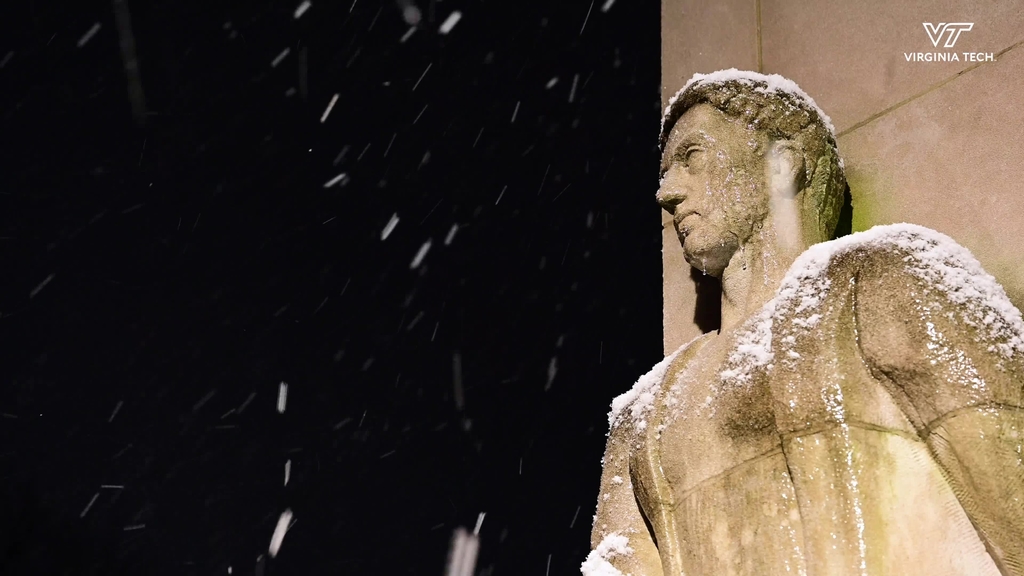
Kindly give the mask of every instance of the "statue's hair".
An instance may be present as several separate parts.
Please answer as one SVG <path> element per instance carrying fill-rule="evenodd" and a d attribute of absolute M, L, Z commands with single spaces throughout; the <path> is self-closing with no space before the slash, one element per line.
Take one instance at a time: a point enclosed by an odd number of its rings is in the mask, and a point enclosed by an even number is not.
<path fill-rule="evenodd" d="M 696 104 L 709 104 L 729 117 L 742 121 L 750 128 L 765 131 L 771 140 L 792 140 L 802 145 L 807 180 L 800 188 L 810 187 L 803 200 L 802 210 L 804 222 L 818 230 L 822 238 L 831 239 L 836 230 L 847 184 L 835 139 L 829 126 L 814 104 L 789 91 L 778 89 L 757 78 L 714 80 L 710 79 L 692 82 L 671 101 L 664 117 L 660 138 L 660 148 L 664 149 L 672 129 L 682 115 Z"/>

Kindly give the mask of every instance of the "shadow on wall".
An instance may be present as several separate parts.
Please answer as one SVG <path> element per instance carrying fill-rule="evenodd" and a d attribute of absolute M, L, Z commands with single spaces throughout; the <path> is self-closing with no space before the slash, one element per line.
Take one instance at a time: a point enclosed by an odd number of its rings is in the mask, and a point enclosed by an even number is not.
<path fill-rule="evenodd" d="M 693 320 L 703 334 L 721 329 L 721 300 L 722 292 L 720 280 L 691 267 L 690 275 L 695 284 L 696 298 Z M 848 183 L 844 192 L 844 201 L 833 238 L 839 238 L 850 234 L 852 230 L 853 214 L 852 197 Z"/>

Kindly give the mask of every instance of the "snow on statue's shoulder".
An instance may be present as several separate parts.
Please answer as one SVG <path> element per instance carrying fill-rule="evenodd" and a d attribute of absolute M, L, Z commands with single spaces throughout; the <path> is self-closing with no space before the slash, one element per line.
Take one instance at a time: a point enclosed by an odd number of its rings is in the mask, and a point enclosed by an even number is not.
<path fill-rule="evenodd" d="M 649 372 L 640 377 L 630 390 L 613 399 L 608 417 L 611 430 L 620 424 L 627 409 L 632 417 L 632 421 L 639 431 L 646 427 L 646 415 L 653 407 L 658 388 L 663 381 L 668 368 L 677 356 L 699 338 L 697 337 L 683 345 L 654 366 Z"/>
<path fill-rule="evenodd" d="M 906 271 L 924 281 L 960 307 L 962 322 L 981 330 L 981 335 L 991 343 L 990 349 L 1007 358 L 1024 353 L 1024 321 L 1019 310 L 1011 303 L 1004 290 L 967 249 L 945 235 L 922 226 L 905 223 L 873 227 L 869 230 L 812 246 L 797 258 L 784 277 L 774 298 L 749 320 L 737 338 L 737 344 L 720 375 L 723 383 L 744 384 L 749 382 L 754 371 L 763 368 L 770 370 L 774 360 L 772 327 L 775 321 L 785 317 L 792 318 L 794 325 L 807 330 L 814 328 L 820 318 L 817 308 L 827 294 L 831 284 L 827 271 L 831 262 L 840 255 L 862 249 L 891 251 L 898 250 L 905 255 Z"/>
<path fill-rule="evenodd" d="M 633 553 L 633 549 L 628 546 L 628 537 L 617 532 L 613 532 L 605 537 L 602 541 L 588 556 L 581 567 L 582 576 L 625 576 L 621 572 L 608 561 L 617 556 L 627 556 Z"/>
<path fill-rule="evenodd" d="M 787 93 L 803 103 L 818 114 L 834 139 L 835 135 L 835 129 L 829 116 L 818 106 L 816 102 L 793 81 L 778 74 L 763 74 L 751 71 L 742 71 L 735 68 L 731 68 L 706 74 L 694 74 L 678 92 L 670 98 L 662 117 L 662 129 L 674 105 L 681 95 L 691 86 L 709 83 L 714 84 L 735 81 L 750 85 L 761 83 L 766 86 L 754 88 L 759 92 L 766 93 Z"/>

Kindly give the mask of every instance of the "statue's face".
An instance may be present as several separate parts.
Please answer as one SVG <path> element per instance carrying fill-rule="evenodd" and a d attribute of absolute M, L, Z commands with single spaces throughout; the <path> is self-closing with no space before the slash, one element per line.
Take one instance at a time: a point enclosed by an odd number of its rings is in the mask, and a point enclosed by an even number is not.
<path fill-rule="evenodd" d="M 657 197 L 659 204 L 670 213 L 687 261 L 692 266 L 719 278 L 732 256 L 762 225 L 768 213 L 769 201 L 766 184 L 765 155 L 768 138 L 763 132 L 749 128 L 708 104 L 698 104 L 687 111 L 673 127 L 664 150 L 661 163 L 662 178 Z"/>

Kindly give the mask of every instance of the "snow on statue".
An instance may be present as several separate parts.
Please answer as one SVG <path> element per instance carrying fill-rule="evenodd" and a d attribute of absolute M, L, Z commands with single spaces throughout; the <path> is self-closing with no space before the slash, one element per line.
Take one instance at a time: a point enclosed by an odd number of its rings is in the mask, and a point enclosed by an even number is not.
<path fill-rule="evenodd" d="M 722 327 L 679 348 L 614 402 L 590 554 L 581 568 L 586 575 L 952 575 L 1024 575 L 1024 322 L 1001 288 L 967 250 L 939 232 L 908 224 L 882 226 L 833 240 L 847 184 L 829 118 L 789 79 L 732 70 L 693 77 L 666 110 L 662 128 L 662 181 L 656 200 L 671 214 L 688 264 L 722 280 Z"/>

